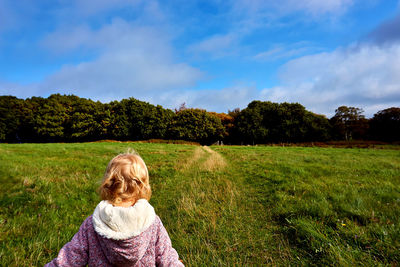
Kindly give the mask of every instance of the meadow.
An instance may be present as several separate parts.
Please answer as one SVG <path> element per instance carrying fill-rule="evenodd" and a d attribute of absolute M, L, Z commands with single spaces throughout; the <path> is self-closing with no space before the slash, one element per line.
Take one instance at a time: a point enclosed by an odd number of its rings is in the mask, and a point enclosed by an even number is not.
<path fill-rule="evenodd" d="M 399 266 L 400 259 L 400 150 L 380 149 L 258 146 L 216 146 L 206 147 L 178 144 L 124 143 L 98 143 L 46 144 L 0 144 L 0 266 L 42 266 L 56 256 L 60 248 L 73 237 L 85 218 L 91 214 L 99 201 L 96 191 L 108 161 L 117 154 L 134 148 L 143 157 L 148 166 L 153 194 L 150 202 L 162 220 L 180 257 L 187 266 L 259 266 L 263 265 L 284 266 L 294 265 L 363 266 Z"/>

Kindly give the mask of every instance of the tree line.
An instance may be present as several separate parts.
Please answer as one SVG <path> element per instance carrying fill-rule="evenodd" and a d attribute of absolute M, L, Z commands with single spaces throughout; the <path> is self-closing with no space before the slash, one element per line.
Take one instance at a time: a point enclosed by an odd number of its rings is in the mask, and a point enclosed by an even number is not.
<path fill-rule="evenodd" d="M 333 140 L 377 140 L 391 142 L 400 140 L 400 108 L 394 107 L 382 110 L 376 113 L 372 119 L 366 119 L 361 108 L 342 106 L 337 108 L 334 116 L 330 118 L 308 111 L 300 103 L 275 103 L 267 101 L 253 101 L 243 110 L 237 109 L 223 113 L 210 112 L 200 109 L 188 108 L 184 105 L 174 110 L 166 109 L 159 105 L 154 105 L 132 98 L 106 103 L 98 102 L 72 95 L 53 94 L 47 98 L 37 97 L 22 99 L 12 96 L 0 96 L 0 142 L 77 142 L 103 140 L 104 139 L 127 140 L 165 139 L 195 141 L 204 144 L 209 144 L 219 141 L 229 144 L 247 144 L 326 141 Z"/>

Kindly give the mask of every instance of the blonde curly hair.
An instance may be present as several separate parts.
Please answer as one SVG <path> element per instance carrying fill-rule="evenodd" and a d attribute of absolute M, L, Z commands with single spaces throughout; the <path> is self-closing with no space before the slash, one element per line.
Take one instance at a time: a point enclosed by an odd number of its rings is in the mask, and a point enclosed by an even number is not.
<path fill-rule="evenodd" d="M 139 199 L 143 198 L 149 200 L 151 196 L 151 188 L 149 182 L 149 176 L 147 166 L 141 157 L 135 153 L 125 153 L 123 154 L 119 154 L 110 161 L 106 169 L 101 185 L 98 190 L 102 200 L 106 200 L 113 204 L 120 204 L 121 202 L 130 201 L 135 202 Z"/>

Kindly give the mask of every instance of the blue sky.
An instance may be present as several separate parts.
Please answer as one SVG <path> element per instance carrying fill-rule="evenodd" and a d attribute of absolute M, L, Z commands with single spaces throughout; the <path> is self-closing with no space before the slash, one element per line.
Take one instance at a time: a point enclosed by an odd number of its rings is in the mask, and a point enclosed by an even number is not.
<path fill-rule="evenodd" d="M 12 95 L 22 98 L 37 96 L 46 97 L 53 93 L 72 94 L 104 102 L 131 97 L 173 109 L 185 101 L 187 106 L 207 109 L 211 111 L 226 112 L 237 107 L 244 108 L 253 100 L 280 102 L 299 102 L 309 110 L 331 117 L 338 106 L 345 105 L 363 108 L 368 118 L 379 110 L 394 106 L 400 106 L 400 2 L 396 0 L 283 0 L 192 1 L 176 0 L 171 1 L 135 0 L 37 0 L 0 0 L 0 95 Z"/>

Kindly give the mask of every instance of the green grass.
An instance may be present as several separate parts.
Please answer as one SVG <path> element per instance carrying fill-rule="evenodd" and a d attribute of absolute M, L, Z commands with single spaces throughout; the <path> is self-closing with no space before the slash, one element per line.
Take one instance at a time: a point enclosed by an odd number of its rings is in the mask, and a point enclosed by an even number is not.
<path fill-rule="evenodd" d="M 148 165 L 153 193 L 151 203 L 162 220 L 180 257 L 187 266 L 278 265 L 349 265 L 400 265 L 400 150 L 380 149 L 354 149 L 287 147 L 252 147 L 228 146 L 205 148 L 187 145 L 132 143 L 86 143 L 82 144 L 0 144 L 0 266 L 40 266 L 54 258 L 62 246 L 71 239 L 85 218 L 92 213 L 99 200 L 95 191 L 109 160 L 117 154 L 132 148 L 139 152 Z"/>

